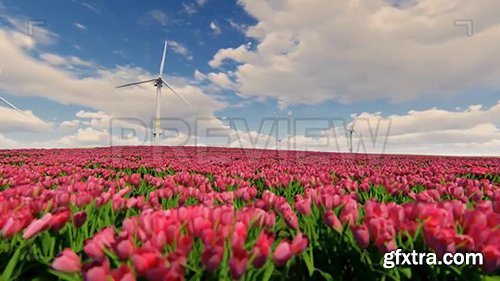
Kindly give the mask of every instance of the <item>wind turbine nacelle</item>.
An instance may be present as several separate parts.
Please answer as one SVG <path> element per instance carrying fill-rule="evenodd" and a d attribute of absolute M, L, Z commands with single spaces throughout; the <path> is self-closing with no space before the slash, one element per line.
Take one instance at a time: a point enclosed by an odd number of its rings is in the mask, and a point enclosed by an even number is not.
<path fill-rule="evenodd" d="M 155 80 L 154 85 L 156 87 L 162 87 L 163 81 L 161 78 L 159 78 Z"/>

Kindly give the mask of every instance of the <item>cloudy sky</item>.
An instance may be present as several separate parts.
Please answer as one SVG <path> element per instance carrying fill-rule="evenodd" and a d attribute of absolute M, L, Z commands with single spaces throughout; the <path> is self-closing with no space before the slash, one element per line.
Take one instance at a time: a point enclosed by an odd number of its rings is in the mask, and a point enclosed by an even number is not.
<path fill-rule="evenodd" d="M 164 77 L 194 106 L 190 107 L 165 90 L 161 99 L 165 145 L 213 145 L 332 151 L 348 151 L 346 128 L 354 128 L 353 149 L 358 152 L 457 155 L 500 155 L 500 34 L 499 1 L 435 0 L 246 0 L 136 1 L 132 4 L 116 0 L 103 1 L 85 0 L 24 1 L 0 0 L 0 96 L 19 107 L 23 115 L 2 103 L 0 107 L 0 148 L 51 147 L 84 147 L 118 145 L 150 145 L 155 96 L 153 84 L 115 90 L 116 85 L 157 77 L 164 41 L 168 39 L 169 45 Z"/>

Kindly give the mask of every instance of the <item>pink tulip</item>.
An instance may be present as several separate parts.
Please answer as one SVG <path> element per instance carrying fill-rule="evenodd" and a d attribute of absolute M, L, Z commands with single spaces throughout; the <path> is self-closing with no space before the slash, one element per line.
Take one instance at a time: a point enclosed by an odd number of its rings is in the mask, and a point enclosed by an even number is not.
<path fill-rule="evenodd" d="M 276 248 L 273 254 L 273 261 L 277 267 L 285 265 L 293 255 L 291 245 L 289 241 L 283 240 L 285 241 L 280 242 Z"/>
<path fill-rule="evenodd" d="M 71 249 L 67 248 L 62 251 L 63 252 L 56 256 L 56 257 L 52 265 L 53 268 L 58 271 L 69 273 L 77 272 L 80 271 L 81 266 L 80 261 L 80 257 L 74 253 Z"/>
<path fill-rule="evenodd" d="M 308 216 L 311 214 L 311 201 L 307 199 L 299 199 L 299 200 L 295 202 L 295 208 L 300 214 Z"/>
<path fill-rule="evenodd" d="M 333 211 L 329 210 L 323 214 L 323 220 L 325 224 L 336 231 L 340 233 L 342 232 L 343 227 L 340 221 Z"/>
<path fill-rule="evenodd" d="M 29 239 L 39 233 L 43 231 L 49 227 L 49 223 L 52 217 L 52 213 L 47 213 L 40 219 L 32 221 L 26 228 L 24 231 L 23 235 L 23 239 Z"/>
<path fill-rule="evenodd" d="M 366 225 L 362 224 L 363 225 L 355 225 L 351 227 L 351 230 L 356 241 L 359 246 L 359 247 L 363 248 L 363 249 L 368 247 L 370 240 L 368 228 L 367 229 Z"/>
<path fill-rule="evenodd" d="M 358 209 L 357 202 L 353 200 L 349 200 L 342 209 L 340 214 L 340 218 L 341 222 L 345 224 L 346 223 L 348 222 L 350 226 L 354 225 L 357 220 L 359 215 L 358 213 Z"/>
<path fill-rule="evenodd" d="M 123 237 L 118 237 L 115 241 L 112 246 L 114 252 L 120 260 L 125 261 L 129 259 L 132 255 L 134 251 L 134 247 L 133 240 L 130 238 L 126 236 L 121 236 Z"/>
<path fill-rule="evenodd" d="M 16 219 L 12 217 L 10 217 L 3 226 L 1 232 L 2 236 L 7 239 L 10 238 L 21 231 L 26 224 L 27 220 L 23 219 Z"/>
<path fill-rule="evenodd" d="M 309 241 L 306 235 L 302 233 L 298 233 L 293 240 L 291 246 L 292 251 L 294 255 L 298 256 L 304 252 L 308 246 L 309 245 Z"/>
<path fill-rule="evenodd" d="M 492 273 L 496 271 L 496 270 L 500 268 L 500 251 L 498 247 L 492 246 L 485 246 L 482 251 L 484 260 L 484 262 L 482 268 L 487 273 Z"/>
<path fill-rule="evenodd" d="M 107 258 L 100 261 L 94 261 L 90 263 L 84 264 L 82 267 L 82 273 L 84 281 L 108 281 L 108 276 L 110 269 L 109 260 L 108 262 Z"/>

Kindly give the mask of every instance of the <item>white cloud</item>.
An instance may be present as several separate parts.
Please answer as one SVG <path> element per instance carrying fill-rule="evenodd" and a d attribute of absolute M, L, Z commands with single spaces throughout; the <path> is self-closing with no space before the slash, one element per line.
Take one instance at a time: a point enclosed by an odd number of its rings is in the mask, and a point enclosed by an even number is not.
<path fill-rule="evenodd" d="M 17 148 L 21 147 L 21 144 L 4 136 L 1 133 L 0 136 L 0 147 L 3 149 L 10 149 Z"/>
<path fill-rule="evenodd" d="M 205 5 L 208 0 L 196 0 L 197 4 L 200 6 L 201 6 Z"/>
<path fill-rule="evenodd" d="M 66 146 L 96 146 L 97 143 L 101 145 L 106 143 L 109 139 L 109 135 L 106 131 L 102 130 L 98 130 L 88 127 L 84 129 L 79 129 L 76 133 L 72 135 L 66 136 L 57 141 L 57 143 Z"/>
<path fill-rule="evenodd" d="M 63 121 L 60 125 L 59 123 L 59 128 L 64 131 L 69 131 L 77 129 L 81 123 L 81 121 L 79 120 L 66 120 L 68 121 Z"/>
<path fill-rule="evenodd" d="M 80 4 L 87 8 L 95 13 L 100 14 L 100 10 L 94 6 L 90 4 L 85 2 L 81 2 Z"/>
<path fill-rule="evenodd" d="M 220 73 L 209 73 L 208 75 L 208 79 L 217 85 L 223 88 L 230 89 L 233 87 L 233 82 L 232 82 L 227 74 L 222 72 L 218 72 Z"/>
<path fill-rule="evenodd" d="M 73 23 L 75 26 L 76 27 L 79 29 L 83 31 L 87 31 L 88 28 L 84 25 L 80 23 L 74 22 L 76 23 Z"/>
<path fill-rule="evenodd" d="M 256 49 L 249 49 L 244 46 L 219 50 L 209 65 L 218 67 L 227 59 L 241 63 L 236 72 L 239 91 L 246 96 L 276 97 L 290 104 L 304 103 L 311 104 L 332 100 L 344 103 L 385 99 L 395 102 L 411 101 L 419 97 L 435 95 L 452 95 L 475 87 L 499 89 L 500 61 L 490 59 L 500 56 L 500 49 L 496 48 L 495 41 L 500 35 L 500 20 L 493 11 L 500 9 L 500 2 L 491 0 L 485 2 L 437 0 L 420 0 L 410 4 L 396 6 L 390 1 L 379 0 L 369 1 L 313 0 L 309 1 L 289 0 L 278 1 L 266 0 L 260 1 L 240 0 L 241 6 L 259 22 L 248 28 L 246 34 L 258 42 Z M 468 37 L 464 27 L 454 26 L 454 21 L 465 17 L 474 19 L 474 32 L 472 37 Z"/>
<path fill-rule="evenodd" d="M 185 12 L 190 16 L 196 13 L 197 11 L 197 10 L 194 4 L 190 4 L 182 3 L 182 4 L 184 11 Z"/>
<path fill-rule="evenodd" d="M 183 56 L 189 60 L 193 60 L 193 57 L 188 49 L 183 45 L 178 42 L 173 40 L 169 40 L 168 43 L 169 46 L 172 47 L 172 48 L 174 52 Z"/>
<path fill-rule="evenodd" d="M 149 15 L 149 17 L 159 23 L 163 26 L 166 26 L 168 21 L 168 19 L 167 15 L 164 11 L 160 10 L 151 10 L 148 15 Z"/>
<path fill-rule="evenodd" d="M 229 19 L 227 20 L 231 27 L 242 33 L 246 33 L 248 26 L 244 24 L 238 23 L 232 19 Z"/>
<path fill-rule="evenodd" d="M 234 60 L 238 62 L 242 62 L 246 60 L 251 58 L 252 54 L 247 50 L 248 46 L 246 45 L 242 45 L 235 49 L 232 48 L 222 49 L 217 52 L 209 63 L 210 66 L 215 68 L 216 67 L 220 67 L 224 60 L 229 59 L 230 59 Z"/>
<path fill-rule="evenodd" d="M 75 56 L 73 56 L 63 57 L 55 54 L 47 53 L 43 53 L 41 54 L 40 55 L 40 59 L 53 66 L 60 66 L 64 68 L 70 69 L 74 69 L 76 67 L 89 67 L 93 65 L 93 64 L 87 61 L 85 61 Z"/>
<path fill-rule="evenodd" d="M 137 67 L 123 66 L 118 66 L 114 68 L 106 68 L 75 57 L 64 57 L 52 54 L 42 54 L 39 59 L 30 55 L 38 43 L 37 36 L 32 37 L 25 34 L 7 29 L 0 29 L 0 51 L 4 65 L 0 86 L 0 91 L 19 97 L 41 97 L 63 105 L 73 104 L 103 112 L 107 115 L 122 118 L 132 118 L 142 120 L 148 127 L 154 114 L 155 98 L 155 91 L 153 85 L 145 84 L 134 87 L 119 89 L 113 89 L 118 85 L 131 82 L 150 79 L 156 75 Z M 186 107 L 178 97 L 165 90 L 161 98 L 162 116 L 183 118 L 192 123 L 195 117 L 212 117 L 214 112 L 225 107 L 224 103 L 206 94 L 203 89 L 190 84 L 190 78 L 172 77 L 165 77 L 170 84 L 194 106 Z M 80 78 L 81 70 L 69 69 L 60 66 L 67 63 L 81 65 L 90 67 L 93 72 L 92 76 Z M 20 123 L 15 126 L 9 125 L 8 130 L 18 127 L 22 127 Z"/>
<path fill-rule="evenodd" d="M 450 111 L 438 109 L 433 109 L 418 111 L 411 111 L 404 115 L 395 115 L 383 116 L 379 114 L 366 113 L 358 114 L 348 126 L 353 126 L 356 132 L 353 138 L 354 148 L 357 148 L 381 152 L 384 148 L 386 152 L 397 153 L 420 153 L 461 155 L 488 154 L 497 154 L 500 149 L 500 122 L 500 100 L 497 104 L 487 109 L 474 105 L 462 111 Z M 383 145 L 387 139 L 387 145 Z"/>
<path fill-rule="evenodd" d="M 23 110 L 24 115 L 13 109 L 5 107 L 3 104 L 0 107 L 0 132 L 47 132 L 51 130 L 52 126 L 33 114 L 30 110 Z"/>
<path fill-rule="evenodd" d="M 210 27 L 215 34 L 219 34 L 221 33 L 221 29 L 220 28 L 215 21 L 213 21 L 210 23 Z"/>

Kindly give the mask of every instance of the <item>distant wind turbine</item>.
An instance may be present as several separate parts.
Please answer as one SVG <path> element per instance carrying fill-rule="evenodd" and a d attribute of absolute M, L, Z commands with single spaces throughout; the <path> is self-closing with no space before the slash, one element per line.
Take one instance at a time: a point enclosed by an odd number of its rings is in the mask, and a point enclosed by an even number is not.
<path fill-rule="evenodd" d="M 156 87 L 156 107 L 155 126 L 153 130 L 153 139 L 155 144 L 158 144 L 160 139 L 161 133 L 160 122 L 161 114 L 160 109 L 161 87 L 165 86 L 181 99 L 189 106 L 191 107 L 191 104 L 183 97 L 174 90 L 169 83 L 168 83 L 162 78 L 168 44 L 166 40 L 165 42 L 163 55 L 160 66 L 160 70 L 158 78 L 151 79 L 149 80 L 131 83 L 115 87 L 116 88 L 120 88 L 137 85 L 141 84 L 154 82 L 154 86 Z"/>
<path fill-rule="evenodd" d="M 289 139 L 289 135 L 287 135 L 287 136 L 283 138 L 279 138 L 278 141 L 278 150 L 281 150 L 281 143 L 284 141 Z"/>
<path fill-rule="evenodd" d="M 0 97 L 0 100 L 7 105 L 13 109 L 26 116 L 27 115 L 18 108 L 8 101 L 2 97 Z"/>
<path fill-rule="evenodd" d="M 356 133 L 353 127 L 352 127 L 348 129 L 347 128 L 347 132 L 349 139 L 349 150 L 351 154 L 353 152 L 352 135 Z"/>

